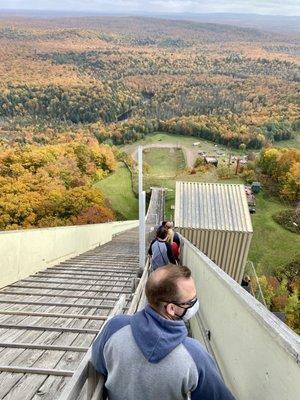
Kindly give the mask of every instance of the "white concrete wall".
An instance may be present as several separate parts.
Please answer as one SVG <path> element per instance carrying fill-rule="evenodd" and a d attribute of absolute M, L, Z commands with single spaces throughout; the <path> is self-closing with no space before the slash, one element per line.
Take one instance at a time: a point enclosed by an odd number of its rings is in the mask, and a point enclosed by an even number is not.
<path fill-rule="evenodd" d="M 137 220 L 130 220 L 128 221 L 122 221 L 112 222 L 112 235 L 116 235 L 123 232 L 127 230 L 138 226 L 139 225 L 139 221 Z"/>
<path fill-rule="evenodd" d="M 196 283 L 201 312 L 206 328 L 211 331 L 211 344 L 226 383 L 231 389 L 238 400 L 300 400 L 300 337 L 291 330 L 217 266 L 195 247 L 185 240 L 182 253 L 183 263 L 192 269 Z M 197 321 L 194 317 L 191 322 L 192 331 L 196 336 L 200 333 L 196 326 Z"/>
<path fill-rule="evenodd" d="M 4 231 L 0 232 L 0 287 L 3 287 L 65 260 L 76 256 L 111 240 L 112 236 L 121 232 L 138 226 L 138 221 L 126 221 L 124 222 L 117 222 L 98 224 L 37 229 L 33 229 L 14 231 Z"/>

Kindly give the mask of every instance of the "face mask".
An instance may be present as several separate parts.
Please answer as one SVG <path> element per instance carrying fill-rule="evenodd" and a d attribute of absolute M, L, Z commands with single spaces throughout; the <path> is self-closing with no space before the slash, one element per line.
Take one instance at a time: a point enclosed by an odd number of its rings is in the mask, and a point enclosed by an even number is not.
<path fill-rule="evenodd" d="M 195 315 L 199 308 L 199 304 L 198 299 L 193 306 L 185 309 L 184 313 L 180 316 L 177 316 L 184 321 L 187 321 Z"/>

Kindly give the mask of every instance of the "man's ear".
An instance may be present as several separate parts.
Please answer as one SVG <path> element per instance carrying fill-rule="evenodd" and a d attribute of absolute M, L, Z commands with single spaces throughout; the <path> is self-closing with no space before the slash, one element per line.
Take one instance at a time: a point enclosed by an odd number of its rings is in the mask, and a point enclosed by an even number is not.
<path fill-rule="evenodd" d="M 169 314 L 167 315 L 174 316 L 175 316 L 175 305 L 171 303 L 168 303 L 166 306 L 166 312 Z"/>

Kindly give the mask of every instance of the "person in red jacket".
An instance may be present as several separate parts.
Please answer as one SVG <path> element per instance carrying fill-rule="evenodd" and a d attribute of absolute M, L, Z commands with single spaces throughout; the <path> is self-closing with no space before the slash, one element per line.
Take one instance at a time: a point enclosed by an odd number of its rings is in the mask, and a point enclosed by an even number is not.
<path fill-rule="evenodd" d="M 167 231 L 164 227 L 160 227 L 157 231 L 155 239 L 151 243 L 149 248 L 148 253 L 151 257 L 151 263 L 153 270 L 154 270 L 165 265 L 172 264 L 177 264 L 173 254 L 171 244 L 166 241 L 167 237 Z"/>
<path fill-rule="evenodd" d="M 179 259 L 179 256 L 180 248 L 174 239 L 174 230 L 170 228 L 169 228 L 167 232 L 168 232 L 167 235 L 166 242 L 170 243 L 172 249 L 173 255 L 176 261 L 180 260 Z"/>
<path fill-rule="evenodd" d="M 173 240 L 176 244 L 177 243 L 179 249 L 181 244 L 180 241 L 180 239 L 178 234 L 174 229 L 174 223 L 171 221 L 163 221 L 161 225 L 167 229 L 172 229 L 174 233 L 174 236 Z"/>

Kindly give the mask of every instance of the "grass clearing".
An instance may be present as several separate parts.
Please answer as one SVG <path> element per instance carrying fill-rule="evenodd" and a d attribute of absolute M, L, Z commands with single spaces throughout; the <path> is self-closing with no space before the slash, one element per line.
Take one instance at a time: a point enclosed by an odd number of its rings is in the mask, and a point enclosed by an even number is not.
<path fill-rule="evenodd" d="M 119 163 L 117 171 L 113 173 L 106 178 L 99 182 L 94 186 L 98 187 L 103 193 L 108 200 L 112 209 L 116 211 L 119 216 L 123 216 L 123 218 L 130 220 L 138 219 L 138 201 L 132 192 L 130 171 L 127 168 L 123 163 Z"/>
<path fill-rule="evenodd" d="M 257 212 L 251 216 L 254 232 L 249 254 L 249 259 L 254 262 L 258 270 L 258 274 L 272 275 L 277 268 L 290 262 L 299 251 L 300 247 L 300 236 L 285 229 L 273 220 L 272 215 L 288 207 L 262 192 L 256 196 Z M 184 158 L 181 150 L 165 148 L 150 148 L 144 154 L 144 159 L 150 166 L 149 174 L 144 176 L 144 190 L 149 190 L 151 186 L 159 186 L 168 188 L 165 207 L 167 219 L 174 219 L 174 211 L 172 207 L 175 203 L 175 184 L 177 180 L 203 182 L 236 183 L 244 183 L 237 175 L 227 180 L 219 180 L 217 170 L 213 167 L 203 173 L 190 174 L 188 169 L 184 169 Z M 109 199 L 113 208 L 129 219 L 137 219 L 138 211 L 138 202 L 131 190 L 130 172 L 120 163 L 118 171 L 102 181 L 98 185 Z M 210 151 L 214 150 L 213 144 L 193 137 L 185 137 L 160 133 L 146 136 L 145 140 L 123 147 L 131 154 L 139 144 L 160 143 L 172 143 L 177 144 L 179 139 L 181 145 L 193 147 L 194 141 L 201 141 L 200 146 L 210 146 Z M 207 147 L 204 151 L 208 152 Z"/>
<path fill-rule="evenodd" d="M 268 274 L 272 275 L 278 267 L 286 264 L 293 259 L 296 254 L 300 252 L 300 235 L 291 232 L 285 229 L 273 220 L 272 215 L 282 210 L 287 209 L 288 208 L 278 201 L 270 198 L 262 191 L 256 198 L 257 210 L 256 214 L 252 215 L 252 220 L 254 232 L 248 258 L 256 264 L 258 274 Z"/>
<path fill-rule="evenodd" d="M 291 147 L 295 148 L 300 149 L 300 132 L 297 132 L 294 139 L 279 141 L 273 143 L 274 148 L 275 147 L 284 148 L 291 148 Z"/>
<path fill-rule="evenodd" d="M 151 148 L 143 150 L 143 160 L 150 166 L 148 175 L 153 176 L 157 179 L 158 178 L 164 179 L 167 177 L 171 178 L 176 176 L 178 170 L 181 170 L 185 168 L 185 162 L 182 150 L 175 148 Z"/>
<path fill-rule="evenodd" d="M 141 145 L 142 146 L 160 143 L 168 143 L 176 145 L 174 146 L 180 145 L 184 146 L 188 148 L 194 149 L 196 148 L 207 153 L 207 154 L 212 155 L 216 153 L 216 151 L 222 151 L 228 154 L 228 147 L 218 144 L 217 146 L 212 142 L 198 137 L 190 136 L 185 136 L 165 133 L 163 132 L 154 132 L 156 133 L 146 135 L 144 139 L 138 141 L 132 144 L 118 146 L 125 151 L 129 153 L 133 152 L 137 146 Z M 231 154 L 242 154 L 241 150 L 235 149 L 231 149 Z M 199 142 L 199 146 L 194 146 L 192 145 L 197 142 Z"/>
<path fill-rule="evenodd" d="M 185 162 L 183 153 L 181 149 L 173 148 L 166 148 L 152 147 L 143 150 L 143 159 L 149 166 L 149 173 L 144 175 L 143 180 L 143 187 L 145 191 L 150 191 L 150 187 L 164 187 L 169 189 L 166 196 L 165 212 L 167 219 L 174 219 L 174 211 L 172 207 L 175 203 L 175 191 L 176 181 L 212 182 L 227 183 L 232 183 L 239 184 L 244 182 L 239 176 L 234 176 L 230 179 L 222 180 L 219 179 L 216 168 L 212 166 L 205 172 L 198 172 L 195 174 L 190 174 L 189 169 L 185 167 Z M 183 138 L 186 143 L 179 143 L 185 146 L 187 145 L 194 147 L 195 138 L 191 137 L 184 137 L 160 133 L 150 136 L 152 143 L 157 143 L 157 139 L 166 139 L 170 144 L 170 136 L 175 144 L 177 144 L 176 138 Z M 125 145 L 127 152 L 132 153 L 137 146 L 143 143 L 144 145 L 149 144 L 149 136 L 146 144 L 146 140 L 140 141 L 129 147 Z M 214 146 L 209 142 L 203 141 L 207 147 L 205 151 L 209 150 L 214 151 Z M 138 182 L 134 182 L 135 188 Z M 166 142 L 161 141 L 162 145 Z"/>

